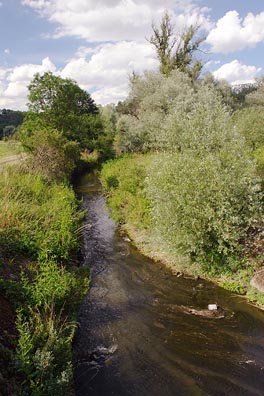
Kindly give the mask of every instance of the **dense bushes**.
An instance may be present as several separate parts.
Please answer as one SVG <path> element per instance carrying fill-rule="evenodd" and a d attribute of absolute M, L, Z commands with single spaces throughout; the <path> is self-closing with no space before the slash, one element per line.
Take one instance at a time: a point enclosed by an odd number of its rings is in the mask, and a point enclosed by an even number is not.
<path fill-rule="evenodd" d="M 186 152 L 179 154 L 160 154 L 155 157 L 148 169 L 148 177 L 146 181 L 147 195 L 151 203 L 151 215 L 157 231 L 176 254 L 182 253 L 199 261 L 209 270 L 215 269 L 222 270 L 226 267 L 232 267 L 233 260 L 239 256 L 239 243 L 250 225 L 258 216 L 259 201 L 257 192 L 258 186 L 254 177 L 252 179 L 254 168 L 251 162 L 240 158 L 224 160 L 220 157 L 210 154 L 201 158 L 193 152 Z"/>
<path fill-rule="evenodd" d="M 118 122 L 117 148 L 119 153 L 129 152 L 152 153 L 139 159 L 121 159 L 104 167 L 102 174 L 104 185 L 110 196 L 109 201 L 116 219 L 124 223 L 140 223 L 140 216 L 146 225 L 151 227 L 151 235 L 155 233 L 164 246 L 176 254 L 183 254 L 201 263 L 208 272 L 215 271 L 233 270 L 243 255 L 241 242 L 246 236 L 249 229 L 260 223 L 262 210 L 260 184 L 254 157 L 259 159 L 259 171 L 263 165 L 262 158 L 262 118 L 257 116 L 262 110 L 253 109 L 238 111 L 231 121 L 229 111 L 217 89 L 211 84 L 201 81 L 193 84 L 187 76 L 176 70 L 167 78 L 159 74 L 147 73 L 141 77 L 136 76 L 132 81 L 130 96 L 122 108 L 125 114 L 121 116 Z M 138 183 L 134 177 L 135 171 L 140 165 L 144 170 Z M 249 120 L 255 120 L 252 131 L 247 134 Z M 134 215 L 140 197 L 139 218 Z M 253 148 L 259 149 L 252 155 Z M 241 122 L 241 113 L 244 118 Z"/>
<path fill-rule="evenodd" d="M 164 249 L 172 252 L 175 256 L 183 254 L 193 260 L 198 261 L 207 272 L 218 271 L 235 270 L 237 261 L 241 259 L 242 249 L 241 240 L 246 234 L 248 229 L 260 215 L 260 197 L 258 180 L 254 175 L 254 163 L 238 155 L 234 158 L 234 153 L 230 152 L 230 156 L 224 155 L 217 157 L 211 153 L 201 158 L 198 154 L 191 151 L 182 153 L 164 153 L 127 157 L 107 163 L 102 170 L 102 181 L 114 219 L 120 223 L 125 225 L 127 229 L 145 229 L 151 236 L 155 247 L 155 237 L 158 244 L 162 243 Z"/>

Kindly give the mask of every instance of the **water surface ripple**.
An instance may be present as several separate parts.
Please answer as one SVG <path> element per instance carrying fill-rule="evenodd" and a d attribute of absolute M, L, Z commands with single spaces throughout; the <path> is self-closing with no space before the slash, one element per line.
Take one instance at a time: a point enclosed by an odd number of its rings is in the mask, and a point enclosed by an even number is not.
<path fill-rule="evenodd" d="M 87 210 L 84 240 L 84 265 L 91 265 L 91 289 L 80 308 L 78 319 L 79 324 L 74 343 L 75 367 L 75 390 L 77 396 L 221 396 L 264 395 L 264 312 L 253 307 L 238 297 L 206 281 L 178 278 L 162 266 L 154 263 L 143 256 L 119 235 L 106 207 L 98 181 L 91 175 L 87 175 L 80 180 L 77 190 L 83 200 L 83 208 Z M 220 317 L 205 317 L 199 314 L 209 303 L 216 303 L 223 309 Z"/>

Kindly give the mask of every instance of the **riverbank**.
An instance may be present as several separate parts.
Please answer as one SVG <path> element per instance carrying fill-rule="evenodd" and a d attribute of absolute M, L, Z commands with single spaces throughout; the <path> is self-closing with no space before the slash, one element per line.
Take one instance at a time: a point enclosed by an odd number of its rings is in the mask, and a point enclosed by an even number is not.
<path fill-rule="evenodd" d="M 97 178 L 87 175 L 79 179 L 76 190 L 82 199 L 82 206 L 86 212 L 84 223 L 84 263 L 91 263 L 91 279 L 90 292 L 81 304 L 78 317 L 79 324 L 74 342 L 75 370 L 74 375 L 76 396 L 100 396 L 111 395 L 134 396 L 171 396 L 202 395 L 219 396 L 219 388 L 223 395 L 261 395 L 264 387 L 263 369 L 264 365 L 263 341 L 264 331 L 264 312 L 248 304 L 239 297 L 205 280 L 172 276 L 171 271 L 161 264 L 157 264 L 140 254 L 124 235 L 120 235 L 107 208 Z M 216 314 L 206 309 L 209 303 L 214 303 L 221 307 Z"/>
<path fill-rule="evenodd" d="M 1 322 L 4 326 L 0 334 L 1 365 L 0 393 L 7 395 L 55 395 L 72 394 L 72 342 L 76 327 L 76 309 L 88 290 L 89 276 L 88 268 L 78 268 L 79 252 L 81 241 L 80 229 L 82 217 L 73 189 L 65 182 L 46 181 L 40 173 L 32 173 L 27 169 L 12 165 L 0 173 L 0 298 L 5 309 L 2 313 Z"/>
<path fill-rule="evenodd" d="M 250 285 L 250 281 L 254 273 L 261 265 L 263 258 L 263 240 L 260 241 L 261 236 L 261 232 L 254 235 L 248 235 L 248 240 L 244 241 L 240 248 L 241 252 L 241 257 L 233 260 L 229 266 L 219 266 L 219 261 L 215 267 L 213 261 L 209 264 L 204 261 L 196 261 L 185 255 L 178 253 L 170 243 L 166 243 L 166 241 L 157 230 L 151 220 L 151 203 L 146 195 L 146 188 L 145 181 L 148 176 L 147 169 L 155 154 L 146 155 L 128 156 L 104 165 L 101 175 L 102 182 L 106 197 L 114 219 L 120 226 L 122 231 L 128 235 L 134 245 L 138 248 L 141 253 L 155 261 L 163 263 L 173 271 L 171 272 L 177 276 L 184 275 L 203 278 L 214 282 L 226 289 L 244 296 L 250 301 L 262 307 L 264 306 L 264 295 Z"/>

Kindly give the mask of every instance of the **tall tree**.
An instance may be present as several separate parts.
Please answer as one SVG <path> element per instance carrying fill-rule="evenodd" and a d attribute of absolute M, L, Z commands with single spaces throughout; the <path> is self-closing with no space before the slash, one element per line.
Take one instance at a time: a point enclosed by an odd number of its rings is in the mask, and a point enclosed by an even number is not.
<path fill-rule="evenodd" d="M 175 35 L 174 28 L 170 15 L 166 12 L 162 18 L 159 28 L 154 23 L 152 26 L 153 34 L 148 41 L 155 47 L 160 64 L 160 72 L 168 77 L 172 71 L 172 70 L 177 69 L 189 75 L 194 80 L 198 78 L 202 68 L 202 64 L 200 60 L 194 60 L 194 53 L 199 50 L 201 43 L 205 40 L 204 36 L 196 38 L 195 37 L 199 30 L 199 25 L 192 25 L 185 29 L 182 34 Z"/>
<path fill-rule="evenodd" d="M 99 110 L 90 95 L 79 87 L 76 82 L 70 79 L 64 79 L 49 72 L 42 75 L 36 74 L 29 86 L 29 102 L 28 106 L 30 111 L 25 122 L 32 126 L 32 119 L 35 120 L 37 115 L 38 123 L 39 119 L 45 127 L 50 127 L 62 132 L 67 139 L 78 141 L 82 147 L 87 147 L 92 140 L 96 139 L 101 130 L 100 123 Z"/>

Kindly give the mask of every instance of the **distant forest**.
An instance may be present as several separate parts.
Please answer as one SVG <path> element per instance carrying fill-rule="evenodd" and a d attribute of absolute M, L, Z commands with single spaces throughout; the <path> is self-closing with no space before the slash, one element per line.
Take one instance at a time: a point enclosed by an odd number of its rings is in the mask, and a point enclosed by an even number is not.
<path fill-rule="evenodd" d="M 24 117 L 24 113 L 20 111 L 15 111 L 8 109 L 0 109 L 0 140 L 4 139 L 4 138 L 9 136 L 14 133 L 18 126 L 22 124 Z"/>

